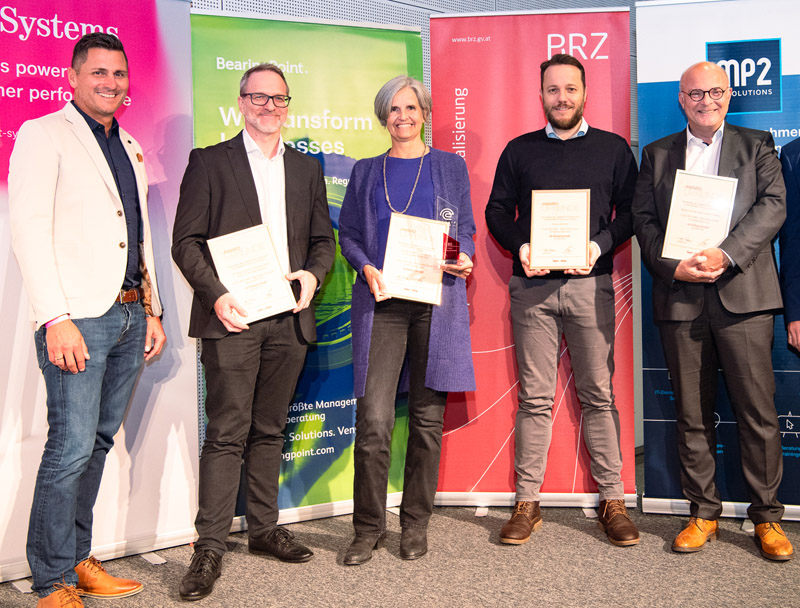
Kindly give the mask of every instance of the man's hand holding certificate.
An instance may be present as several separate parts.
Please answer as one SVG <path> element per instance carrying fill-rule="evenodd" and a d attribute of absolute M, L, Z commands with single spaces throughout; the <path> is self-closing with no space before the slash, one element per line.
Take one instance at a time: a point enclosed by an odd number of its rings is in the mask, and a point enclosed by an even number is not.
<path fill-rule="evenodd" d="M 661 257 L 666 258 L 684 260 L 702 251 L 717 247 L 728 236 L 738 180 L 734 178 L 723 177 L 690 173 L 679 169 L 676 174 Z"/>
<path fill-rule="evenodd" d="M 531 236 L 529 248 L 526 252 L 528 257 L 527 268 L 537 274 L 551 270 L 568 270 L 589 268 L 592 264 L 589 245 L 589 221 L 590 189 L 582 190 L 533 190 L 531 210 Z"/>
<path fill-rule="evenodd" d="M 208 244 L 218 276 L 229 292 L 220 298 L 218 315 L 230 332 L 248 328 L 246 323 L 266 318 L 293 309 L 297 306 L 289 281 L 284 276 L 267 227 L 262 224 L 253 227 L 208 240 Z"/>

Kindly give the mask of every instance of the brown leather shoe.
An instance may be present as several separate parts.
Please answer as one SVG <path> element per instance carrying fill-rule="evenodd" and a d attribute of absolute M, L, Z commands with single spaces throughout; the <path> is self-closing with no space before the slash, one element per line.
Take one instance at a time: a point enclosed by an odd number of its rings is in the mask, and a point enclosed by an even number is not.
<path fill-rule="evenodd" d="M 108 574 L 97 559 L 91 556 L 74 567 L 78 577 L 77 587 L 85 596 L 101 598 L 123 598 L 139 593 L 143 588 L 142 584 L 133 580 L 118 578 Z"/>
<path fill-rule="evenodd" d="M 500 542 L 506 544 L 522 544 L 528 542 L 532 532 L 541 528 L 542 524 L 542 520 L 540 512 L 539 501 L 533 502 L 516 502 L 514 512 L 509 520 L 502 528 L 500 534 Z"/>
<path fill-rule="evenodd" d="M 718 536 L 718 524 L 717 520 L 708 520 L 696 517 L 691 517 L 687 525 L 676 537 L 673 543 L 672 550 L 676 552 L 683 552 L 687 553 L 699 551 L 705 547 L 706 542 L 715 540 Z"/>
<path fill-rule="evenodd" d="M 640 539 L 638 530 L 628 515 L 623 499 L 613 499 L 611 500 L 601 500 L 599 505 L 598 514 L 598 526 L 604 530 L 609 540 L 613 545 L 620 546 L 631 546 L 639 543 Z"/>
<path fill-rule="evenodd" d="M 761 551 L 761 555 L 766 559 L 774 561 L 785 561 L 793 559 L 793 547 L 778 522 L 768 522 L 755 525 L 755 533 L 760 541 Z"/>
<path fill-rule="evenodd" d="M 54 584 L 55 591 L 47 596 L 39 599 L 37 604 L 37 608 L 82 608 L 85 606 L 79 596 L 83 593 L 74 586 L 59 583 Z"/>

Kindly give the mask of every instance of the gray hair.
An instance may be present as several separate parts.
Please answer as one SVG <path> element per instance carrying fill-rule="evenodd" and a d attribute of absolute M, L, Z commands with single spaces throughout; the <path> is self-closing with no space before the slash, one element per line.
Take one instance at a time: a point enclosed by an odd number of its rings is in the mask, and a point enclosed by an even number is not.
<path fill-rule="evenodd" d="M 410 88 L 415 92 L 418 102 L 423 113 L 423 118 L 426 122 L 429 118 L 432 106 L 432 99 L 430 93 L 423 83 L 416 79 L 405 75 L 399 75 L 383 85 L 375 97 L 374 106 L 375 114 L 379 121 L 381 126 L 385 127 L 392 105 L 392 101 L 397 93 L 404 88 Z"/>
<path fill-rule="evenodd" d="M 246 87 L 250 76 L 256 72 L 269 71 L 276 73 L 283 81 L 286 87 L 286 95 L 289 96 L 289 86 L 282 70 L 276 64 L 270 63 L 260 63 L 248 69 L 243 75 L 240 81 L 239 90 L 240 97 L 246 94 Z"/>

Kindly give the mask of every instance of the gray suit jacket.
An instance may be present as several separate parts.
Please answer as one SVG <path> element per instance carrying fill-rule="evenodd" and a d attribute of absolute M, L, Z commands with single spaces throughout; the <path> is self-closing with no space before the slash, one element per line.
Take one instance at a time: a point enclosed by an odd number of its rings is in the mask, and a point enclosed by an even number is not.
<path fill-rule="evenodd" d="M 718 175 L 739 178 L 729 234 L 720 246 L 735 262 L 715 283 L 723 306 L 730 312 L 740 314 L 782 308 L 782 301 L 772 242 L 784 221 L 786 213 L 786 195 L 779 162 L 770 133 L 725 123 Z M 695 319 L 703 309 L 705 284 L 674 281 L 673 276 L 679 260 L 662 258 L 661 254 L 676 170 L 685 168 L 686 129 L 650 144 L 643 151 L 639 177 L 633 203 L 634 230 L 640 246 L 644 263 L 653 276 L 653 303 L 655 320 L 686 321 Z"/>
<path fill-rule="evenodd" d="M 213 311 L 216 299 L 228 291 L 218 278 L 206 243 L 208 239 L 251 227 L 262 223 L 257 193 L 241 132 L 231 140 L 205 148 L 192 150 L 182 183 L 173 231 L 172 257 L 194 290 L 194 297 L 190 319 L 189 336 L 203 338 L 222 338 L 228 333 Z M 287 226 L 290 266 L 292 272 L 303 269 L 313 273 L 320 287 L 334 260 L 335 244 L 327 203 L 326 189 L 321 166 L 317 160 L 286 146 L 284 159 Z M 308 308 L 295 315 L 302 337 L 308 342 L 315 341 L 316 329 L 313 301 Z M 299 296 L 299 286 L 294 284 L 295 296 Z"/>

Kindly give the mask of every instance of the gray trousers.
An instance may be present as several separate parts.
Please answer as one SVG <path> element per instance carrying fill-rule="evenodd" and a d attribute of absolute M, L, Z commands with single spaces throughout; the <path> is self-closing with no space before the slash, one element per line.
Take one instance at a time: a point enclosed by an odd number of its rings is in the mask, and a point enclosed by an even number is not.
<path fill-rule="evenodd" d="M 693 321 L 666 321 L 658 323 L 675 397 L 678 448 L 681 465 L 681 482 L 684 494 L 689 501 L 691 515 L 706 519 L 717 519 L 723 511 L 720 494 L 715 482 L 717 451 L 714 411 L 716 402 L 718 369 L 722 369 L 732 410 L 736 418 L 743 474 L 750 491 L 749 517 L 755 524 L 780 521 L 785 509 L 776 496 L 782 479 L 783 459 L 779 424 L 774 403 L 775 384 L 772 363 L 773 315 L 770 311 L 747 314 L 729 313 L 721 303 L 716 285 L 706 285 L 704 309 Z"/>
<path fill-rule="evenodd" d="M 516 501 L 538 501 L 540 488 L 544 478 L 552 428 L 552 408 L 554 403 L 561 338 L 565 336 L 570 354 L 577 393 L 582 409 L 583 437 L 591 459 L 590 471 L 598 486 L 600 500 L 623 499 L 624 491 L 621 476 L 622 463 L 618 412 L 615 406 L 612 383 L 614 368 L 613 351 L 615 326 L 614 291 L 611 275 L 553 278 L 528 278 L 512 276 L 509 285 L 511 311 L 520 385 L 515 433 L 515 468 L 517 475 Z"/>

